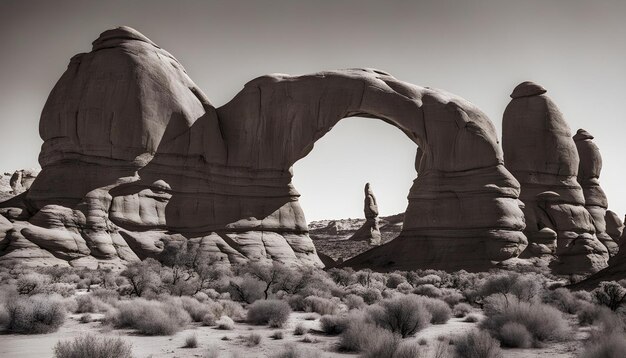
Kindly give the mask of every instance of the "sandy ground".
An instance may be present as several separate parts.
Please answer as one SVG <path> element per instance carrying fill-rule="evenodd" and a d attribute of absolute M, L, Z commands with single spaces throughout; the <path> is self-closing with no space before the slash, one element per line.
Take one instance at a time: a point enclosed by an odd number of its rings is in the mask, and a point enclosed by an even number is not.
<path fill-rule="evenodd" d="M 143 336 L 135 334 L 129 330 L 110 329 L 98 322 L 94 322 L 83 324 L 78 321 L 81 315 L 70 315 L 63 326 L 55 333 L 39 335 L 0 334 L 0 358 L 33 358 L 52 357 L 53 348 L 57 341 L 90 332 L 99 336 L 120 336 L 132 344 L 134 356 L 138 358 L 183 357 L 201 357 L 211 348 L 219 350 L 221 358 L 266 357 L 280 350 L 288 343 L 295 343 L 302 347 L 314 348 L 324 352 L 321 357 L 357 357 L 357 354 L 335 352 L 338 338 L 320 333 L 319 314 L 294 312 L 285 326 L 280 329 L 274 329 L 264 326 L 254 326 L 237 322 L 234 330 L 227 331 L 201 326 L 196 324 L 172 336 Z M 504 356 L 508 358 L 547 357 L 554 358 L 575 357 L 582 346 L 581 340 L 587 337 L 588 333 L 584 329 L 576 332 L 574 341 L 548 345 L 544 348 L 530 349 L 505 349 Z M 475 328 L 477 324 L 464 322 L 463 319 L 453 318 L 445 325 L 431 325 L 409 340 L 427 342 L 423 347 L 425 351 L 433 352 L 438 340 L 462 335 Z M 303 336 L 293 336 L 293 330 L 299 323 L 311 330 L 308 334 L 313 343 L 302 343 Z M 246 347 L 245 338 L 253 332 L 262 336 L 262 342 L 256 347 Z M 196 334 L 199 344 L 197 348 L 190 349 L 182 347 L 187 337 Z M 284 339 L 276 340 L 269 337 L 276 331 L 283 331 Z M 316 320 L 306 320 L 314 316 Z M 97 319 L 100 315 L 91 315 Z M 230 340 L 222 340 L 226 336 Z"/>

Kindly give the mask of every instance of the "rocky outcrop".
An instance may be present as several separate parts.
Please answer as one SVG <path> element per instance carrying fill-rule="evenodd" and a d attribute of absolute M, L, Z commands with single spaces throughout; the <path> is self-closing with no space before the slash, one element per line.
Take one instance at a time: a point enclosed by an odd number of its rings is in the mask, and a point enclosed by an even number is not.
<path fill-rule="evenodd" d="M 518 255 L 526 244 L 523 215 L 518 202 L 519 184 L 505 168 L 495 129 L 485 114 L 469 102 L 444 91 L 416 86 L 398 80 L 383 71 L 360 69 L 323 72 L 305 76 L 269 75 L 250 81 L 230 102 L 216 110 L 174 57 L 135 30 L 125 27 L 102 32 L 89 53 L 76 55 L 52 91 L 41 115 L 40 134 L 44 142 L 39 159 L 43 170 L 27 192 L 3 204 L 5 217 L 12 222 L 0 262 L 24 261 L 66 263 L 74 266 L 116 264 L 158 255 L 168 242 L 188 240 L 216 260 L 231 262 L 262 259 L 305 265 L 322 265 L 313 246 L 295 188 L 291 183 L 291 165 L 311 151 L 315 142 L 343 118 L 353 116 L 377 117 L 401 129 L 418 147 L 415 164 L 419 174 L 409 194 L 409 203 L 400 237 L 378 248 L 374 255 L 361 258 L 355 265 L 383 269 L 425 267 L 479 269 Z"/>
<path fill-rule="evenodd" d="M 556 255 L 557 260 L 552 263 L 555 270 L 562 273 L 582 273 L 595 272 L 607 266 L 608 251 L 595 235 L 594 218 L 586 208 L 586 202 L 583 190 L 577 180 L 580 161 L 577 149 L 568 126 L 557 106 L 547 95 L 544 88 L 532 82 L 524 82 L 517 86 L 511 95 L 512 99 L 504 112 L 503 125 L 503 147 L 506 166 L 522 185 L 520 199 L 524 204 L 524 214 L 526 221 L 525 233 L 530 243 L 524 255 L 533 257 Z M 592 167 L 598 163 L 595 158 L 587 157 L 581 167 L 589 172 L 582 175 L 589 180 L 591 188 L 592 177 L 600 171 Z M 594 205 L 601 200 L 594 200 L 589 204 Z M 598 192 L 590 192 L 590 199 Z"/>
<path fill-rule="evenodd" d="M 599 148 L 593 141 L 594 137 L 588 132 L 583 129 L 579 129 L 573 138 L 577 149 L 580 160 L 577 179 L 583 190 L 585 201 L 585 207 L 592 217 L 596 236 L 604 245 L 607 249 L 610 256 L 614 256 L 618 250 L 618 244 L 607 233 L 605 217 L 608 206 L 608 201 L 606 196 L 600 185 L 599 180 L 602 167 L 602 159 Z"/>
<path fill-rule="evenodd" d="M 0 178 L 0 202 L 5 201 L 28 190 L 34 181 L 40 171 L 36 169 L 21 169 L 11 173 L 4 173 Z"/>
<path fill-rule="evenodd" d="M 607 210 L 605 216 L 606 232 L 616 243 L 621 244 L 621 238 L 623 234 L 624 230 L 624 223 L 619 217 L 616 213 L 610 210 Z"/>
<path fill-rule="evenodd" d="M 380 245 L 382 238 L 379 223 L 377 202 L 369 183 L 366 183 L 364 190 L 365 195 L 364 204 L 365 223 L 358 229 L 350 239 L 353 241 L 366 241 L 373 246 Z"/>

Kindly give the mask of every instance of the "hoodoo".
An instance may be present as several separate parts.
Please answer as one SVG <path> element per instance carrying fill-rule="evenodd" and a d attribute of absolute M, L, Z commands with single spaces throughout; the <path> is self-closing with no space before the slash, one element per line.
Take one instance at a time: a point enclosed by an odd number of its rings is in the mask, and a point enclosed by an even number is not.
<path fill-rule="evenodd" d="M 524 213 L 526 221 L 525 233 L 530 243 L 524 256 L 533 256 L 556 255 L 557 260 L 552 263 L 555 270 L 562 273 L 585 273 L 594 272 L 606 267 L 608 258 L 607 248 L 597 239 L 593 218 L 585 206 L 586 202 L 583 190 L 578 181 L 580 158 L 569 128 L 558 107 L 546 94 L 546 89 L 532 82 L 525 82 L 518 85 L 511 95 L 511 101 L 504 112 L 503 125 L 503 147 L 506 166 L 522 185 L 520 199 L 524 204 Z M 594 165 L 594 160 L 585 158 L 583 169 Z M 594 176 L 596 170 L 584 175 L 586 179 Z"/>

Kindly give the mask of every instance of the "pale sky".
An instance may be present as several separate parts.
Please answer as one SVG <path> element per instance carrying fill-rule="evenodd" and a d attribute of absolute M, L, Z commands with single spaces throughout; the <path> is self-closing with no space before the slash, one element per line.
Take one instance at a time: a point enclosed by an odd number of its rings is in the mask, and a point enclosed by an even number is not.
<path fill-rule="evenodd" d="M 1 1 L 0 10 L 0 171 L 38 166 L 37 157 L 41 144 L 38 132 L 39 115 L 49 93 L 75 53 L 91 51 L 91 43 L 103 30 L 122 25 L 134 27 L 179 59 L 191 77 L 217 107 L 226 103 L 251 79 L 269 73 L 305 74 L 324 70 L 359 67 L 371 67 L 385 70 L 399 79 L 422 86 L 441 88 L 466 98 L 486 112 L 501 134 L 502 114 L 512 89 L 520 82 L 530 79 L 543 85 L 562 110 L 573 132 L 582 127 L 593 134 L 605 160 L 601 183 L 609 199 L 609 206 L 622 217 L 626 211 L 626 166 L 624 162 L 626 123 L 623 107 L 626 102 L 626 1 L 520 0 L 396 1 L 260 1 L 51 1 Z M 349 118 L 344 120 L 316 144 L 314 151 L 294 166 L 294 182 L 308 219 L 363 217 L 363 185 L 371 182 L 383 216 L 405 211 L 409 186 L 415 177 L 414 164 L 415 146 L 397 129 L 378 120 Z"/>

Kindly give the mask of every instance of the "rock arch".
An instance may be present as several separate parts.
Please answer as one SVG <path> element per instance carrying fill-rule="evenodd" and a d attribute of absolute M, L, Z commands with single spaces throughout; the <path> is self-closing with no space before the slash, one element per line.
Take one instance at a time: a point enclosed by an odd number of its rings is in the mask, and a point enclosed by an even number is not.
<path fill-rule="evenodd" d="M 322 265 L 307 234 L 307 224 L 291 180 L 291 166 L 311 150 L 315 142 L 343 118 L 354 116 L 375 117 L 399 128 L 416 143 L 416 168 L 419 173 L 410 191 L 403 231 L 399 238 L 345 263 L 352 266 L 382 269 L 429 267 L 449 269 L 480 269 L 518 255 L 527 244 L 517 182 L 505 168 L 495 129 L 485 114 L 469 102 L 447 92 L 404 83 L 379 70 L 361 69 L 322 72 L 306 76 L 270 75 L 252 80 L 227 104 L 216 109 L 193 82 L 176 59 L 134 29 L 124 27 L 104 32 L 94 43 L 92 52 L 75 56 L 51 94 L 41 116 L 40 133 L 44 141 L 39 159 L 43 170 L 22 200 L 21 217 L 11 217 L 13 210 L 0 211 L 15 222 L 0 260 L 29 260 L 36 263 L 51 257 L 57 262 L 86 266 L 158 256 L 168 243 L 191 241 L 220 260 L 239 263 L 248 259 L 264 259 L 303 264 Z"/>

